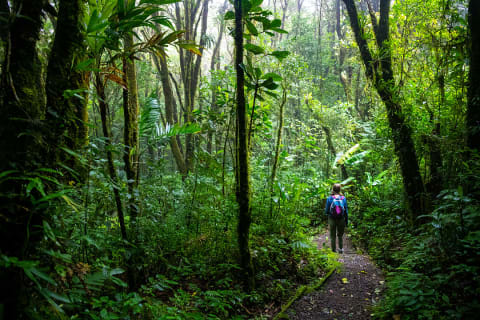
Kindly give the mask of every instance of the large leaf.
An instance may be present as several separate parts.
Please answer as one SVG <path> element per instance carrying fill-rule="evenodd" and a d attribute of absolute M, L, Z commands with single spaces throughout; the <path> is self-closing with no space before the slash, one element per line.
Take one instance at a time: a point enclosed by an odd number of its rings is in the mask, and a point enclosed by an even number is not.
<path fill-rule="evenodd" d="M 250 34 L 251 34 L 255 36 L 257 36 L 259 33 L 257 29 L 253 23 L 251 21 L 247 20 L 246 23 L 247 28 Z"/>
<path fill-rule="evenodd" d="M 273 52 L 268 55 L 270 55 L 276 57 L 277 59 L 282 60 L 287 57 L 290 53 L 289 51 L 273 51 Z"/>
<path fill-rule="evenodd" d="M 233 11 L 229 11 L 225 14 L 224 19 L 227 20 L 234 20 L 235 18 L 235 13 Z"/>
<path fill-rule="evenodd" d="M 103 17 L 101 13 L 96 9 L 94 9 L 89 18 L 89 20 L 87 24 L 87 27 L 86 34 L 95 33 L 102 30 L 107 27 L 109 23 L 107 18 Z"/>
<path fill-rule="evenodd" d="M 161 108 L 158 100 L 156 96 L 152 96 L 147 98 L 144 104 L 141 109 L 142 111 L 140 117 L 139 124 L 140 132 L 140 136 L 149 137 L 155 134 L 161 115 Z"/>
<path fill-rule="evenodd" d="M 281 81 L 283 78 L 279 75 L 273 72 L 271 72 L 264 74 L 262 77 L 262 79 L 266 79 L 271 78 L 275 81 Z"/>
<path fill-rule="evenodd" d="M 256 55 L 265 53 L 265 51 L 262 47 L 255 45 L 246 43 L 244 47 L 245 47 L 246 50 Z"/>
<path fill-rule="evenodd" d="M 360 147 L 359 143 L 358 145 L 357 143 L 356 145 L 352 146 L 349 150 L 342 154 L 341 153 L 337 155 L 334 165 L 334 168 L 337 164 L 339 165 L 344 164 L 346 160 L 350 158 Z"/>
<path fill-rule="evenodd" d="M 271 77 L 266 80 L 262 82 L 261 86 L 267 88 L 265 89 L 274 90 L 279 86 L 273 80 Z"/>
<path fill-rule="evenodd" d="M 200 56 L 202 55 L 201 51 L 199 49 L 199 45 L 196 44 L 192 42 L 180 42 L 182 43 L 177 43 L 178 46 Z"/>

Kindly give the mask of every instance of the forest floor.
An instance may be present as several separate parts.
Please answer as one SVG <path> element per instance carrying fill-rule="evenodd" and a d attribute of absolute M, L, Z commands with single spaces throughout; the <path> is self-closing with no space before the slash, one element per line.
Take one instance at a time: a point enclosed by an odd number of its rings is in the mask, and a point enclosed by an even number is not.
<path fill-rule="evenodd" d="M 290 320 L 339 319 L 353 319 L 362 320 L 371 318 L 371 308 L 379 299 L 384 287 L 384 277 L 380 269 L 374 265 L 368 256 L 357 252 L 347 234 L 344 238 L 344 253 L 338 255 L 338 260 L 342 265 L 327 280 L 319 290 L 306 295 L 296 301 L 286 312 Z M 330 246 L 330 242 L 327 237 L 327 233 L 318 236 L 317 242 L 319 248 Z"/>

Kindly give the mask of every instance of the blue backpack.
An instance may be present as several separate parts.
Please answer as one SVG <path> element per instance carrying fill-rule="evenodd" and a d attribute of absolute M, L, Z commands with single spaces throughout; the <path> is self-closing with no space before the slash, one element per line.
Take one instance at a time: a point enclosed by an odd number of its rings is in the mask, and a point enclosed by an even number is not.
<path fill-rule="evenodd" d="M 336 219 L 340 218 L 344 216 L 345 210 L 343 200 L 346 197 L 342 196 L 332 196 L 333 200 L 331 205 L 330 208 L 330 216 L 335 219 Z"/>

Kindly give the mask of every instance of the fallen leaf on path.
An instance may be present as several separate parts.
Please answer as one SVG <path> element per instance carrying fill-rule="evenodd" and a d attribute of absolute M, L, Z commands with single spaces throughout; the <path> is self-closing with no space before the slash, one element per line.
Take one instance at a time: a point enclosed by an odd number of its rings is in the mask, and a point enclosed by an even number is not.
<path fill-rule="evenodd" d="M 342 278 L 342 283 L 344 284 L 348 284 L 349 282 L 347 278 Z"/>

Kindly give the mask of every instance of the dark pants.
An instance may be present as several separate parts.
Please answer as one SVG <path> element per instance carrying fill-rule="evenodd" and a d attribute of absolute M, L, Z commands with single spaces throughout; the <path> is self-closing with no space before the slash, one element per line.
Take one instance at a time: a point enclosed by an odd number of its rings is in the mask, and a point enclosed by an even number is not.
<path fill-rule="evenodd" d="M 330 217 L 328 217 L 329 229 L 331 245 L 331 250 L 335 252 L 336 250 L 336 237 L 338 237 L 338 243 L 339 249 L 343 249 L 343 237 L 345 226 L 345 218 L 343 217 L 339 219 L 334 219 Z"/>

